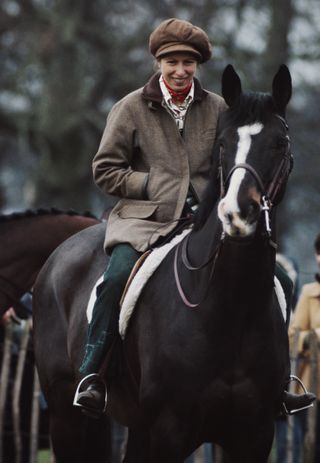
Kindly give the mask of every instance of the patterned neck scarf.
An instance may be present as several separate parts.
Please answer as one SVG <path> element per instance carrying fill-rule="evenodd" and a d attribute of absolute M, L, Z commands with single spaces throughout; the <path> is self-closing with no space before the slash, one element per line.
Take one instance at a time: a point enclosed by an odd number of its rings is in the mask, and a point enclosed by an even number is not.
<path fill-rule="evenodd" d="M 171 96 L 173 100 L 178 102 L 179 103 L 183 103 L 190 90 L 192 86 L 192 80 L 188 86 L 181 90 L 182 91 L 177 92 L 171 88 L 165 79 L 163 77 L 163 81 Z"/>

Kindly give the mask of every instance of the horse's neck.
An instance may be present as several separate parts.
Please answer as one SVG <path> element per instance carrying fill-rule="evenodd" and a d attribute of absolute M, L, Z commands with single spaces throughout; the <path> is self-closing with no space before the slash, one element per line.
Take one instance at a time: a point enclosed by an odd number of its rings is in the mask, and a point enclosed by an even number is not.
<path fill-rule="evenodd" d="M 219 269 L 219 275 L 218 279 L 225 285 L 229 281 L 234 290 L 238 287 L 248 286 L 255 284 L 262 287 L 265 284 L 272 286 L 273 282 L 275 261 L 275 250 L 271 245 L 272 241 L 265 236 L 263 220 L 260 222 L 255 237 L 251 239 L 242 241 L 237 241 L 226 238 L 222 239 L 222 228 L 215 209 L 208 218 L 205 224 L 200 230 L 193 232 L 190 237 L 188 249 L 188 255 L 193 265 L 200 265 L 216 252 L 218 254 L 215 266 Z M 229 278 L 231 268 L 234 278 L 231 283 Z"/>
<path fill-rule="evenodd" d="M 190 243 L 188 247 L 188 252 L 190 259 L 194 265 L 198 265 L 204 262 L 217 248 L 221 240 L 222 233 L 222 229 L 221 224 L 217 216 L 216 209 L 217 205 L 210 215 L 201 229 L 196 231 L 192 231 L 190 238 Z"/>

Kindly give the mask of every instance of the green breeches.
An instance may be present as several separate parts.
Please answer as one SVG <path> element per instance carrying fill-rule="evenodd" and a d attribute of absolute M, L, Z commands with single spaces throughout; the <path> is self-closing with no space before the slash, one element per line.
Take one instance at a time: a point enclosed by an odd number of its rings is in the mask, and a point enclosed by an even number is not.
<path fill-rule="evenodd" d="M 97 288 L 97 298 L 94 305 L 91 321 L 88 328 L 87 341 L 85 351 L 85 355 L 79 370 L 84 375 L 98 372 L 108 351 L 119 333 L 118 325 L 119 317 L 119 305 L 122 294 L 131 271 L 141 254 L 128 244 L 118 244 L 113 250 L 106 270 L 104 274 L 103 281 Z"/>

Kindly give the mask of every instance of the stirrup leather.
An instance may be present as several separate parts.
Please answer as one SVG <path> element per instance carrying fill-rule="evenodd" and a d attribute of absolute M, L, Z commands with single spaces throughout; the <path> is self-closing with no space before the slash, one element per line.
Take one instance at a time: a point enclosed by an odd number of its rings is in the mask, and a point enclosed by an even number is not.
<path fill-rule="evenodd" d="M 314 406 L 313 403 L 310 403 L 310 404 L 300 408 L 291 410 L 291 411 L 287 409 L 285 402 L 282 402 L 282 406 L 284 411 L 286 415 L 292 415 L 303 410 L 310 408 Z M 308 391 L 302 381 L 295 375 L 290 375 L 288 383 L 289 385 L 292 381 L 296 381 L 300 386 L 305 394 L 309 392 Z"/>
<path fill-rule="evenodd" d="M 99 376 L 97 373 L 93 373 L 86 376 L 80 381 L 78 385 L 74 396 L 73 405 L 74 406 L 83 408 L 83 407 L 78 401 L 79 395 L 82 391 L 86 389 L 86 387 L 82 387 L 88 382 L 90 383 L 92 379 L 99 378 Z M 107 402 L 107 392 L 106 390 L 104 405 L 103 414 L 106 410 Z"/>

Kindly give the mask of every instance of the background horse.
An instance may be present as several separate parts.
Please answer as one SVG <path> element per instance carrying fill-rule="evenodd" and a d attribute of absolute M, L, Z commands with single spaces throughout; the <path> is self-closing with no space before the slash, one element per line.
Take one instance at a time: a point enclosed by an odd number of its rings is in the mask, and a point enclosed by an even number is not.
<path fill-rule="evenodd" d="M 42 266 L 54 249 L 66 239 L 75 233 L 90 226 L 97 224 L 100 221 L 89 213 L 79 214 L 73 211 L 63 211 L 53 208 L 47 209 L 28 210 L 24 212 L 0 216 L 0 315 L 4 313 L 9 307 L 14 306 L 19 308 L 21 296 L 31 289 Z"/>
<path fill-rule="evenodd" d="M 80 214 L 74 211 L 63 211 L 53 208 L 32 210 L 0 216 L 0 315 L 13 305 L 20 317 L 27 318 L 31 316 L 31 309 L 23 299 L 23 306 L 20 300 L 21 296 L 31 289 L 38 273 L 45 261 L 56 247 L 73 234 L 83 229 L 101 222 L 89 213 Z M 1 411 L 4 417 L 3 448 L 3 458 L 7 461 L 14 461 L 14 457 L 18 458 L 17 430 L 13 428 L 16 418 L 12 419 L 12 403 L 15 399 L 17 388 L 12 386 L 18 384 L 18 372 L 16 368 L 21 340 L 24 330 L 15 331 L 14 340 L 10 340 L 13 347 L 11 353 L 10 369 L 6 378 L 1 375 L 1 388 L 6 390 L 6 406 Z M 34 379 L 34 361 L 31 341 L 29 342 L 21 380 L 21 395 L 19 391 L 19 413 L 17 418 L 20 422 L 19 429 L 21 433 L 22 458 L 24 462 L 29 461 L 31 427 L 30 429 Z M 45 410 L 41 410 L 40 417 L 40 432 L 44 435 L 48 435 L 47 416 Z M 4 339 L 9 338 L 12 328 L 5 329 L 0 322 L 0 341 L 1 345 Z M 2 348 L 0 354 L 2 369 L 2 373 L 6 368 L 3 362 Z M 49 446 L 46 439 L 42 438 L 39 444 Z"/>
<path fill-rule="evenodd" d="M 230 463 L 266 463 L 272 444 L 275 418 L 280 408 L 282 393 L 288 377 L 288 346 L 286 328 L 274 291 L 275 248 L 274 243 L 274 207 L 282 199 L 291 165 L 291 158 L 286 124 L 284 119 L 286 106 L 291 96 L 291 77 L 287 68 L 283 65 L 273 79 L 272 94 L 242 93 L 240 79 L 232 67 L 228 66 L 222 76 L 222 93 L 229 107 L 220 120 L 215 148 L 212 179 L 192 231 L 184 241 L 167 255 L 142 291 L 124 341 L 121 345 L 121 371 L 108 385 L 108 413 L 130 429 L 124 463 L 180 463 L 203 442 L 214 442 L 223 447 Z M 103 438 L 104 419 L 88 422 L 78 409 L 72 408 L 72 400 L 79 377 L 78 370 L 83 355 L 87 323 L 85 311 L 91 289 L 105 267 L 103 248 L 104 228 L 99 224 L 79 233 L 62 244 L 44 265 L 35 287 L 35 353 L 42 386 L 48 401 L 51 418 L 51 434 L 54 451 L 59 463 L 106 462 Z"/>

